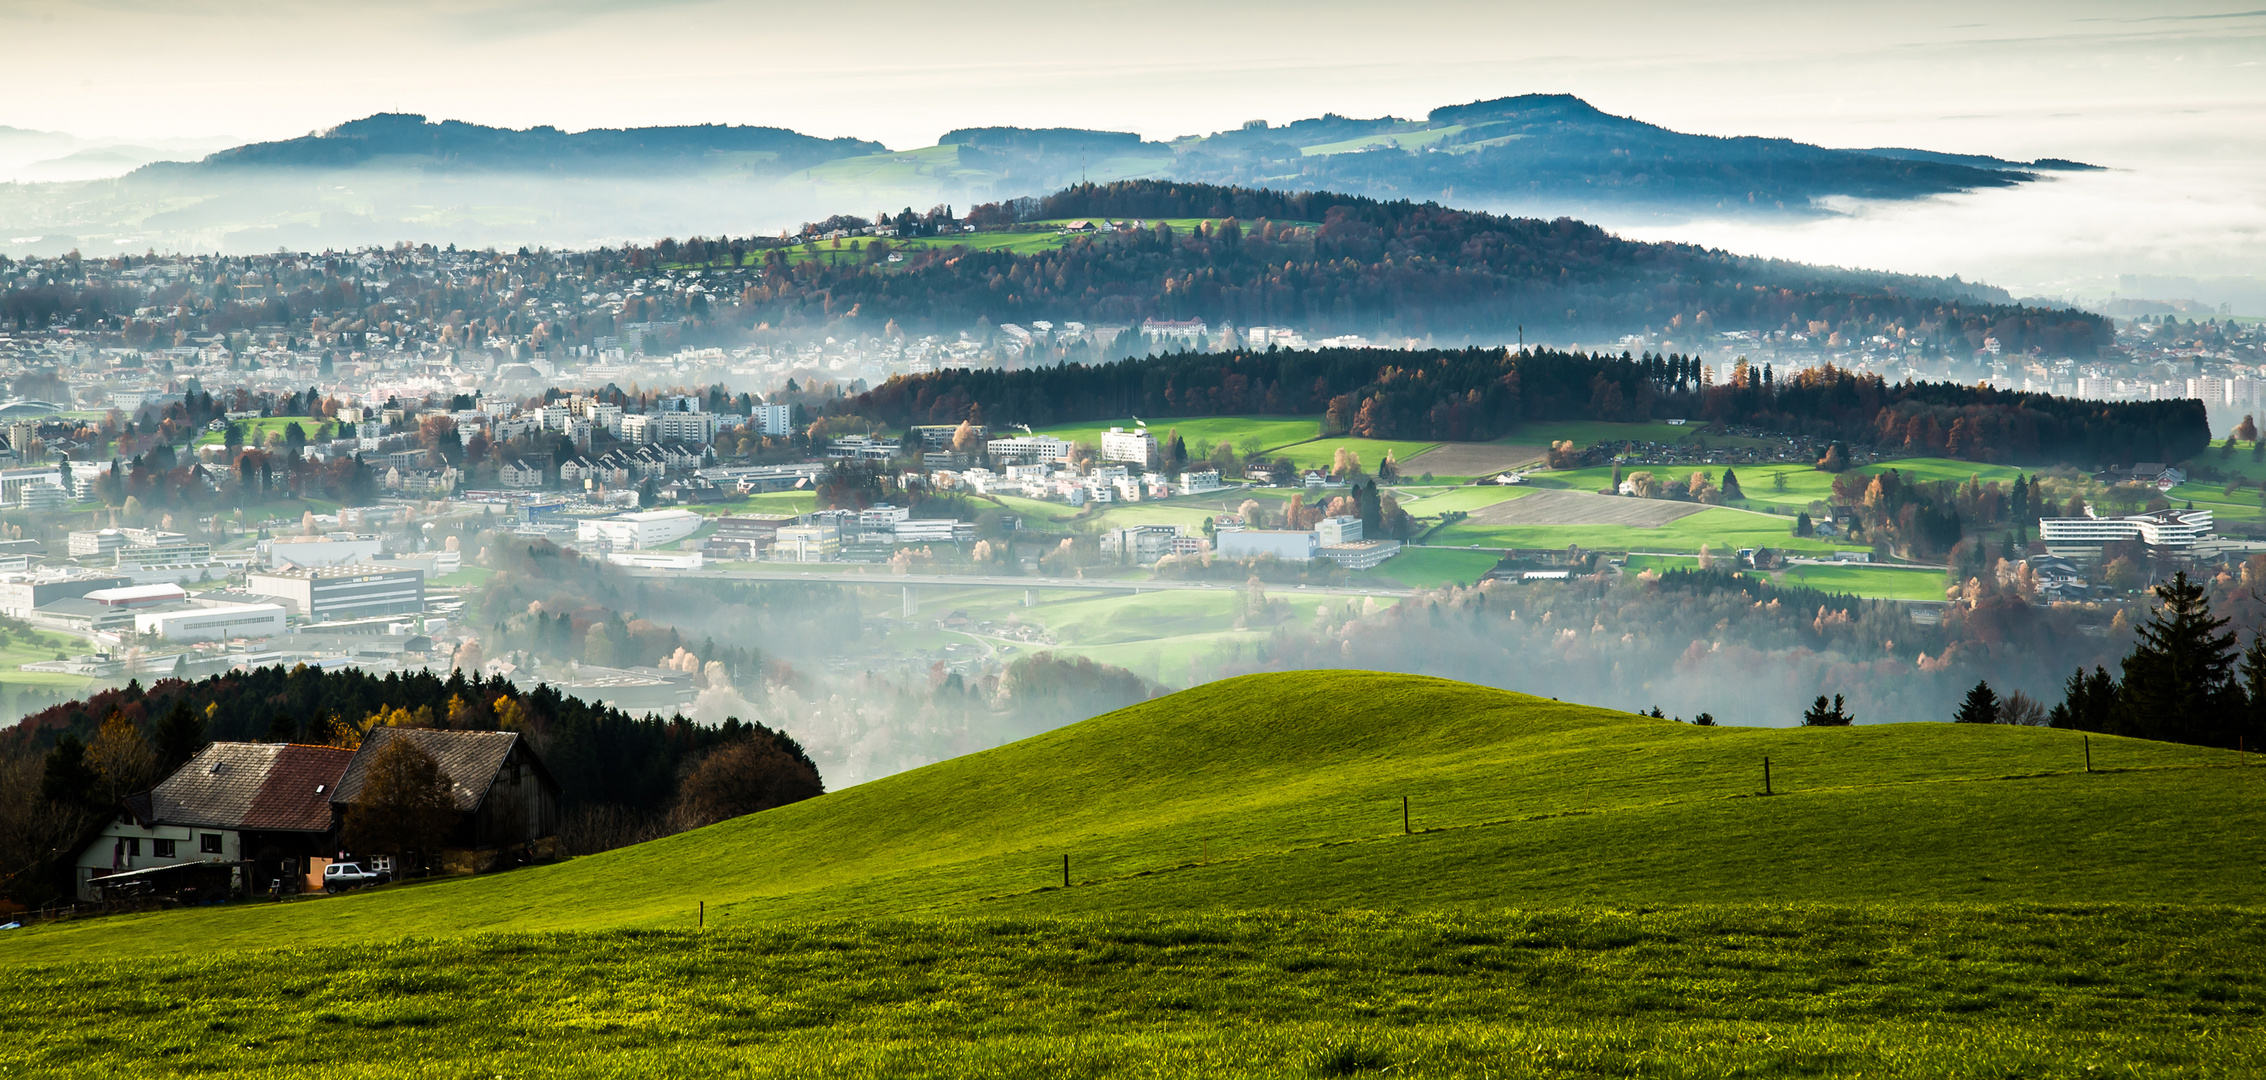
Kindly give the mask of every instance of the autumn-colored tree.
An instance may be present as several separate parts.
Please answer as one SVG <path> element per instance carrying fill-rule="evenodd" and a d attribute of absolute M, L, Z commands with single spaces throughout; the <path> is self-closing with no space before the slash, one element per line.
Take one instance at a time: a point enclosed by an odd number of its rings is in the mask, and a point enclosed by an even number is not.
<path fill-rule="evenodd" d="M 2258 429 L 2251 414 L 2246 414 L 2240 424 L 2234 429 L 2233 437 L 2242 442 L 2254 443 L 2258 441 Z"/>
<path fill-rule="evenodd" d="M 696 828 L 823 794 L 825 786 L 808 758 L 784 749 L 769 731 L 759 727 L 751 735 L 711 751 L 687 771 L 679 789 L 678 814 L 683 825 Z"/>
<path fill-rule="evenodd" d="M 372 853 L 432 852 L 446 843 L 458 817 L 451 780 L 431 755 L 409 738 L 396 736 L 389 739 L 367 765 L 357 800 L 348 808 L 341 842 L 350 851 Z"/>
<path fill-rule="evenodd" d="M 160 760 L 136 725 L 121 713 L 113 711 L 106 719 L 86 755 L 88 763 L 101 778 L 100 791 L 106 805 L 146 788 L 158 778 Z"/>

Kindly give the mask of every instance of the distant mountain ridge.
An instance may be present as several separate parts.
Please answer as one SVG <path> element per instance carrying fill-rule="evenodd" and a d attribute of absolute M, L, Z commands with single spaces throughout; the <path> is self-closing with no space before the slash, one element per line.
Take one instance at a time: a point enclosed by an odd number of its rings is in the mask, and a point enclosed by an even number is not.
<path fill-rule="evenodd" d="M 2048 172 L 2092 167 L 2050 158 L 2027 162 L 1908 148 L 1832 149 L 1781 138 L 1697 136 L 1605 112 L 1570 94 L 1530 94 L 1437 107 L 1420 120 L 1326 114 L 1279 125 L 1258 121 L 1213 134 L 1154 141 L 1132 131 L 970 125 L 947 132 L 935 146 L 898 150 L 859 137 L 821 138 L 777 127 L 714 124 L 568 131 L 549 126 L 514 129 L 385 112 L 300 137 L 230 147 L 193 162 L 157 161 L 115 179 L 0 187 L 0 255 L 171 248 L 265 251 L 281 245 L 307 249 L 416 240 L 461 244 L 583 246 L 673 236 L 767 233 L 837 213 L 1009 201 L 1090 182 L 1160 179 L 1287 191 L 1326 191 L 1544 218 L 1574 216 L 1611 228 L 1722 216 L 1825 216 L 1835 198 L 1899 200 L 2034 182 Z M 117 162 L 56 163 L 58 180 Z M 7 133 L 20 144 L 44 133 Z"/>
<path fill-rule="evenodd" d="M 518 130 L 448 120 L 435 123 L 420 114 L 378 114 L 295 139 L 251 144 L 217 152 L 195 163 L 160 163 L 143 171 L 159 175 L 200 170 L 279 168 L 347 169 L 370 164 L 411 161 L 438 166 L 501 171 L 610 171 L 641 168 L 722 154 L 767 156 L 772 171 L 787 171 L 845 157 L 884 151 L 882 144 L 849 138 L 823 139 L 775 127 L 704 125 L 588 130 L 571 133 L 547 125 Z"/>

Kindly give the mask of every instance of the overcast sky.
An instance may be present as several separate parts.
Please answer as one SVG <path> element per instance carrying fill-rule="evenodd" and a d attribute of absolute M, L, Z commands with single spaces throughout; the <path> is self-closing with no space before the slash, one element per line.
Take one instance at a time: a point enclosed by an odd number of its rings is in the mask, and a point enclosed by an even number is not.
<path fill-rule="evenodd" d="M 2266 238 L 2257 174 L 2266 152 L 2266 3 L 1945 2 L 1837 4 L 1802 1 L 1543 4 L 1430 0 L 1225 3 L 1175 0 L 945 4 L 893 0 L 780 3 L 588 0 L 416 0 L 382 6 L 309 0 L 0 0 L 10 86 L 0 97 L 0 124 L 92 136 L 279 138 L 388 109 L 507 126 L 595 127 L 709 122 L 771 125 L 921 147 L 952 127 L 997 124 L 1103 127 L 1163 137 L 1322 114 L 1417 116 L 1438 105 L 1527 92 L 1572 92 L 1609 111 L 1700 133 L 1781 135 L 1834 146 L 1900 145 L 2018 157 L 2065 156 L 2143 172 L 2055 212 L 2107 216 L 2064 231 L 2089 237 L 2118 230 L 2113 218 L 2156 213 L 2129 200 L 2161 194 L 2171 231 L 2142 229 L 2117 241 L 2131 252 Z M 1896 260 L 1902 268 L 2009 272 L 1900 227 L 1863 238 L 1813 230 L 1797 245 L 1727 230 L 1724 241 L 1833 262 Z M 2259 256 L 2228 247 L 2216 273 Z M 1976 216 L 2003 216 L 1987 198 Z"/>
<path fill-rule="evenodd" d="M 2226 138 L 2252 142 L 2266 87 L 2266 13 L 2237 3 L 1935 2 L 1871 5 L 1776 2 L 1519 3 L 1308 0 L 1299 3 L 1127 2 L 942 4 L 885 0 L 779 3 L 460 0 L 372 5 L 310 0 L 0 0 L 0 40 L 11 42 L 0 124 L 92 135 L 282 137 L 388 109 L 502 125 L 614 126 L 707 122 L 768 124 L 916 147 L 952 127 L 977 124 L 1101 126 L 1166 136 L 1322 113 L 1417 115 L 1436 105 L 1531 91 L 1575 92 L 1604 108 L 1699 132 L 1781 134 L 1837 145 L 1908 143 L 2006 154 L 2160 152 L 2223 119 Z"/>

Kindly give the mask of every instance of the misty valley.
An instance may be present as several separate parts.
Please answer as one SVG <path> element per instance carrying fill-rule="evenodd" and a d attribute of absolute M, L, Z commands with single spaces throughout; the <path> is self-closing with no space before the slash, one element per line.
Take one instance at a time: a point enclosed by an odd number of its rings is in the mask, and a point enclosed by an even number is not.
<path fill-rule="evenodd" d="M 2260 884 L 2244 863 L 2266 805 L 2266 276 L 2192 277 L 2170 256 L 2109 279 L 2067 252 L 2190 227 L 2195 193 L 2100 200 L 2154 181 L 2040 120 L 1994 149 L 1899 98 L 1761 136 L 1619 84 L 1234 122 L 1163 137 L 1176 78 L 1116 111 L 1040 105 L 895 149 L 845 123 L 673 122 L 656 73 L 600 78 L 613 111 L 514 126 L 363 102 L 344 124 L 255 139 L 0 128 L 0 961 L 0 1073 L 75 1074 L 1095 1076 L 2239 1076 L 2263 1074 Z M 828 82 L 786 28 L 752 46 L 737 10 L 653 13 L 753 55 L 785 118 Z M 538 5 L 524 13 L 385 13 L 487 42 L 538 13 L 567 65 L 597 78 L 575 37 L 618 13 Z M 886 86 L 924 36 L 883 22 L 856 77 Z M 1007 75 L 1065 92 L 1048 60 L 938 80 L 940 109 Z M 2212 63 L 2251 16 L 2213 14 L 2212 32 L 2142 27 Z M 1717 12 L 1752 40 L 1709 48 L 1761 63 L 1763 20 Z M 2063 258 L 2068 270 L 2002 280 L 1979 267 Z M 1103 73 L 1120 43 L 1063 37 Z M 1951 69 L 1914 46 L 1896 63 L 1933 81 Z"/>

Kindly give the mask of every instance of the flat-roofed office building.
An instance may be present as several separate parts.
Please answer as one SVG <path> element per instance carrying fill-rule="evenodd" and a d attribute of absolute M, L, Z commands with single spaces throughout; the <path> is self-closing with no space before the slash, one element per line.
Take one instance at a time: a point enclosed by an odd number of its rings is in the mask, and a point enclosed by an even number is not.
<path fill-rule="evenodd" d="M 364 564 L 253 572 L 247 576 L 244 591 L 277 599 L 296 612 L 318 622 L 377 615 L 422 612 L 424 605 L 424 575 L 416 570 L 384 569 Z"/>

